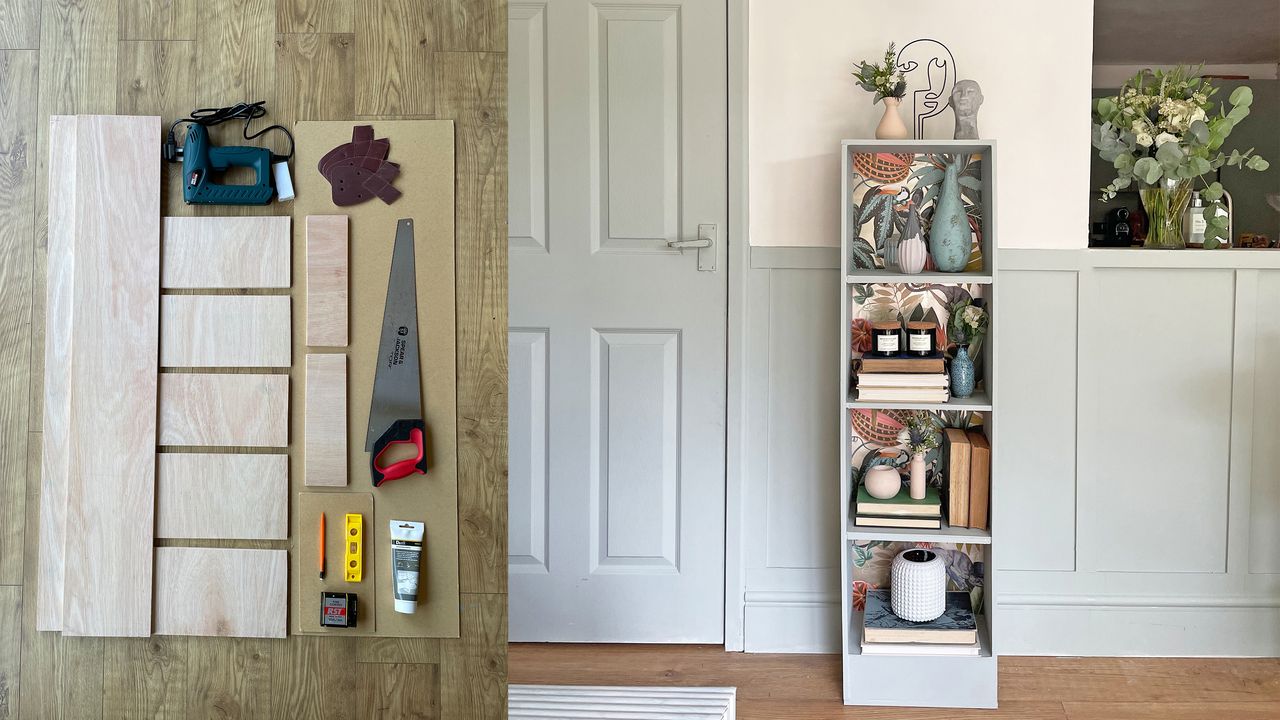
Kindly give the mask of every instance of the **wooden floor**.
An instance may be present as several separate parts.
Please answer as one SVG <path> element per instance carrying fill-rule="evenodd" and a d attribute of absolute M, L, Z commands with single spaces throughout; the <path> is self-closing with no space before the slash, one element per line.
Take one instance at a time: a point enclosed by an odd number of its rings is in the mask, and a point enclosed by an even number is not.
<path fill-rule="evenodd" d="M 695 646 L 555 645 L 514 644 L 509 649 L 509 677 L 512 684 L 737 686 L 739 719 L 746 720 L 819 720 L 841 718 L 864 720 L 963 720 L 985 718 L 1032 720 L 1273 720 L 1280 718 L 1280 659 L 1000 658 L 999 711 L 984 711 L 848 707 L 841 706 L 840 663 L 837 655 L 789 655 L 726 653 L 719 647 Z"/>
<path fill-rule="evenodd" d="M 489 0 L 0 0 L 0 720 L 15 718 L 493 718 L 505 714 L 506 653 L 506 2 Z M 73 638 L 34 631 L 43 359 L 45 212 L 48 115 L 76 113 L 159 114 L 167 124 L 194 109 L 266 99 L 271 120 L 288 125 L 299 119 L 452 118 L 457 126 L 457 218 L 459 514 L 463 637 L 456 640 L 391 641 L 298 637 L 278 641 L 194 638 L 110 639 Z M 192 214 L 179 198 L 176 167 L 168 166 L 165 214 Z M 240 128 L 227 123 L 219 134 L 225 142 L 239 137 Z M 288 547 L 287 542 L 237 543 L 249 547 Z M 288 206 L 245 211 L 287 214 Z"/>

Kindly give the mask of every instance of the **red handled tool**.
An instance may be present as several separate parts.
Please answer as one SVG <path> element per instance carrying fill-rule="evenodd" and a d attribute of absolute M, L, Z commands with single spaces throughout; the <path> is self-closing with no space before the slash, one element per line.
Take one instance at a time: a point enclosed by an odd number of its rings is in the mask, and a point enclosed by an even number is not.
<path fill-rule="evenodd" d="M 420 375 L 413 223 L 412 219 L 400 219 L 397 225 L 375 376 L 365 449 L 370 453 L 372 482 L 375 487 L 389 481 L 427 472 L 426 443 L 426 427 L 423 419 Z M 399 445 L 411 445 L 410 457 L 395 462 L 385 462 L 384 456 L 390 448 Z"/>

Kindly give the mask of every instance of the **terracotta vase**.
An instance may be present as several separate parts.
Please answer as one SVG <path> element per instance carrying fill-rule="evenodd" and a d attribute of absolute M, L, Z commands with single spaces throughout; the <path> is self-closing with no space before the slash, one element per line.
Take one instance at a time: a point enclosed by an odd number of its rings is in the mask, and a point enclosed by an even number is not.
<path fill-rule="evenodd" d="M 882 101 L 885 107 L 883 115 L 875 131 L 875 138 L 880 139 L 909 139 L 911 135 L 910 131 L 904 123 L 899 112 L 900 98 L 885 97 Z"/>
<path fill-rule="evenodd" d="M 895 497 L 901 489 L 902 484 L 900 476 L 896 468 L 886 465 L 881 465 L 869 468 L 863 480 L 866 490 L 872 497 L 880 499 L 887 499 Z"/>
<path fill-rule="evenodd" d="M 911 498 L 918 500 L 924 499 L 926 494 L 926 465 L 923 453 L 917 453 L 912 456 L 910 463 L 910 480 L 909 485 Z"/>

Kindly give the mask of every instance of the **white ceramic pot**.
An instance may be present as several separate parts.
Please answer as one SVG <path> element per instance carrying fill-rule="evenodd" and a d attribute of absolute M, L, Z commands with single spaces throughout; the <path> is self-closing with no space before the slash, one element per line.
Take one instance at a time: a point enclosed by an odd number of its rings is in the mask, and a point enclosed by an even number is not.
<path fill-rule="evenodd" d="M 899 110 L 901 99 L 889 97 L 883 99 L 884 113 L 875 131 L 875 138 L 880 139 L 907 139 L 911 138 L 911 132 L 903 122 Z"/>
<path fill-rule="evenodd" d="M 915 548 L 900 552 L 893 561 L 891 571 L 891 608 L 894 614 L 905 620 L 916 622 L 926 622 L 934 620 L 944 614 L 946 599 L 946 575 L 944 562 L 940 556 L 930 549 Z"/>
<path fill-rule="evenodd" d="M 922 239 L 918 235 L 901 241 L 897 249 L 897 263 L 901 272 L 908 274 L 916 274 L 922 271 L 926 263 L 927 249 Z"/>
<path fill-rule="evenodd" d="M 898 470 L 892 466 L 880 465 L 870 468 L 867 472 L 863 480 L 864 485 L 871 496 L 879 499 L 888 499 L 894 497 L 901 491 L 902 482 Z"/>

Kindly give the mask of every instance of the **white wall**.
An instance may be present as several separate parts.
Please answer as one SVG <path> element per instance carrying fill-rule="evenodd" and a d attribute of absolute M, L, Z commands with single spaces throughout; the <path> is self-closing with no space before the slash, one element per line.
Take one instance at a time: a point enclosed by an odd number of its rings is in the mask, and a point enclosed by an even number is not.
<path fill-rule="evenodd" d="M 889 5 L 861 0 L 749 0 L 749 184 L 750 241 L 752 245 L 839 246 L 839 140 L 872 137 L 883 107 L 855 85 L 851 74 L 855 61 L 882 57 L 886 44 L 930 36 L 951 48 L 961 77 L 979 81 L 986 97 L 978 120 L 983 136 L 998 140 L 1001 195 L 995 230 L 1001 247 L 1083 248 L 1087 240 L 1087 207 L 1079 193 L 1059 194 L 1054 188 L 1087 187 L 1090 152 L 1089 106 L 1092 69 L 1092 2 L 1081 0 L 1057 3 L 998 0 L 980 3 L 956 3 L 952 0 L 918 0 L 908 5 Z M 949 110 L 932 119 L 926 135 L 937 138 L 952 137 L 952 118 Z"/>

